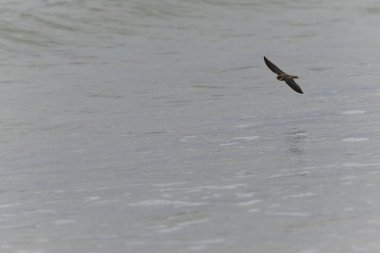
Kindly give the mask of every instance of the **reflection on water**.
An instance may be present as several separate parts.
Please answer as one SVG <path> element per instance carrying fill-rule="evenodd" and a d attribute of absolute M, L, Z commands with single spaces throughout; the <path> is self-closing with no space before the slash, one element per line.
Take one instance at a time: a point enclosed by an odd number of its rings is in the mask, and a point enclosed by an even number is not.
<path fill-rule="evenodd" d="M 306 131 L 297 129 L 293 129 L 292 131 L 287 133 L 287 139 L 289 147 L 289 151 L 293 154 L 296 155 L 300 155 L 304 154 L 305 150 L 305 143 L 307 136 L 307 135 Z"/>

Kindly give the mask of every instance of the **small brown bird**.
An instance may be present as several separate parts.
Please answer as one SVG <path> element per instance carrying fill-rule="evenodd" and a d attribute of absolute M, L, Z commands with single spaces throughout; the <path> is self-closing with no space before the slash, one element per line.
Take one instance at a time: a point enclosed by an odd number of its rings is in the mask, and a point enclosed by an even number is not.
<path fill-rule="evenodd" d="M 298 93 L 304 94 L 303 93 L 303 92 L 299 85 L 293 80 L 299 77 L 298 76 L 290 75 L 286 73 L 281 70 L 274 64 L 270 61 L 264 56 L 264 60 L 269 69 L 276 74 L 277 74 L 277 80 L 281 81 L 285 81 L 288 85 L 290 87 L 295 91 Z"/>

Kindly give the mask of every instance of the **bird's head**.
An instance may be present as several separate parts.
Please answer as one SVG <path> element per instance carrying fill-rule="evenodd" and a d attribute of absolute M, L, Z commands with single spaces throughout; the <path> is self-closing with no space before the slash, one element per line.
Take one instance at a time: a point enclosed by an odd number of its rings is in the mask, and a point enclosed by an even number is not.
<path fill-rule="evenodd" d="M 277 78 L 277 80 L 281 81 L 285 80 L 284 79 L 283 75 L 278 75 Z"/>

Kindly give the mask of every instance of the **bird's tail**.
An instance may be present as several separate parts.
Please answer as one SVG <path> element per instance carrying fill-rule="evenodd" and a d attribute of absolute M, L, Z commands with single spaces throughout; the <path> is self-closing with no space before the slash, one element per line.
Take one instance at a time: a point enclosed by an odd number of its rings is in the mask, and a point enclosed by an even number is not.
<path fill-rule="evenodd" d="M 292 76 L 293 80 L 294 79 L 300 78 L 297 76 Z"/>

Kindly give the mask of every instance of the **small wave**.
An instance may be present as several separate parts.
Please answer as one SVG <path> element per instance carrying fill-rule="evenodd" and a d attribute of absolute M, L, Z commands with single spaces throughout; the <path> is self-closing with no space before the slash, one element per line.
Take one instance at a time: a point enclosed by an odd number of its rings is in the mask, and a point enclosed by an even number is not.
<path fill-rule="evenodd" d="M 369 139 L 367 138 L 346 138 L 341 140 L 344 142 L 357 142 L 366 141 Z"/>
<path fill-rule="evenodd" d="M 367 112 L 363 110 L 349 110 L 347 111 L 343 111 L 342 114 L 347 115 L 360 114 L 364 114 Z"/>
<path fill-rule="evenodd" d="M 246 142 L 254 140 L 261 138 L 258 136 L 244 136 L 242 137 L 235 137 L 230 139 L 235 140 L 237 140 L 248 141 Z"/>
<path fill-rule="evenodd" d="M 238 203 L 237 205 L 242 207 L 255 205 L 256 204 L 262 202 L 262 200 L 258 199 L 254 199 L 256 200 L 251 200 Z"/>
<path fill-rule="evenodd" d="M 192 207 L 204 205 L 206 203 L 195 202 L 191 202 L 179 201 L 165 200 L 158 199 L 154 200 L 150 200 L 142 201 L 136 203 L 132 203 L 128 205 L 131 206 L 165 206 L 169 205 L 180 208 L 181 207 Z"/>

